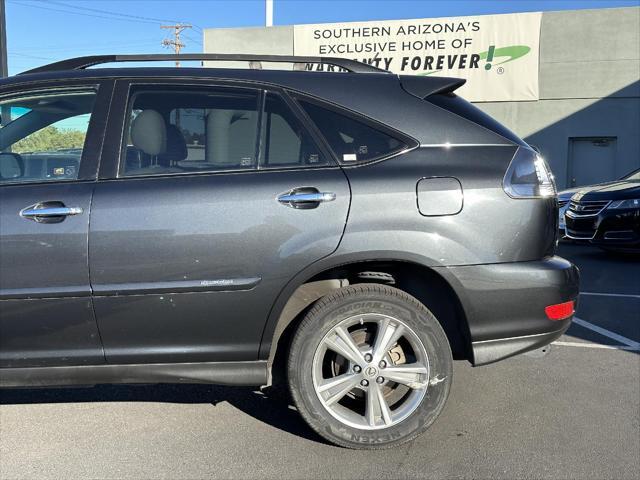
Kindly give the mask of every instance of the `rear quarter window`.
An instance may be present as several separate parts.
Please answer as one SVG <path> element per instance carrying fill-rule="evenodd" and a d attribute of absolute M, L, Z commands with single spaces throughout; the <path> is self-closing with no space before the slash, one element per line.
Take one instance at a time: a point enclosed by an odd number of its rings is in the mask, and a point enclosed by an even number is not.
<path fill-rule="evenodd" d="M 415 142 L 387 129 L 382 126 L 375 126 L 363 119 L 357 119 L 345 112 L 339 112 L 335 109 L 304 99 L 296 99 L 300 105 L 325 139 L 340 162 L 345 165 L 369 162 L 387 157 L 411 148 Z"/>

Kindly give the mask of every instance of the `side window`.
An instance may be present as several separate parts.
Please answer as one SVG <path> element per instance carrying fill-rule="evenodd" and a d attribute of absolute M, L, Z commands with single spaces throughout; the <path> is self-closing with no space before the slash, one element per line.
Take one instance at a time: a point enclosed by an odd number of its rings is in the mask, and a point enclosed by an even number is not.
<path fill-rule="evenodd" d="M 276 94 L 268 93 L 265 100 L 265 105 L 262 134 L 262 150 L 261 167 L 268 168 L 298 167 L 305 166 L 309 167 L 326 165 L 329 163 L 309 134 L 298 120 L 282 98 Z"/>
<path fill-rule="evenodd" d="M 8 100 L 0 100 L 0 183 L 56 181 L 77 179 L 87 132 L 96 95 L 95 91 L 69 91 L 65 92 L 35 94 Z"/>
<path fill-rule="evenodd" d="M 149 88 L 135 90 L 131 98 L 125 146 L 121 158 L 121 175 L 128 176 L 250 169 L 257 168 L 258 106 L 258 92 L 251 90 L 229 88 L 171 89 L 163 86 L 161 90 Z"/>
<path fill-rule="evenodd" d="M 335 111 L 305 100 L 298 100 L 298 102 L 315 124 L 341 162 L 346 164 L 371 161 L 397 153 L 409 147 L 406 143 L 390 134 Z"/>

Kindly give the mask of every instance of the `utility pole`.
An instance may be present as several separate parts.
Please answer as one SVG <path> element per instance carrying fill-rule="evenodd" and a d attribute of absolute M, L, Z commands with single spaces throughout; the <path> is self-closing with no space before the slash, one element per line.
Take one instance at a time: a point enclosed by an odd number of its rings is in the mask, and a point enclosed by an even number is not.
<path fill-rule="evenodd" d="M 5 8 L 5 4 L 4 0 L 0 0 L 0 78 L 8 77 L 7 50 L 6 31 Z"/>
<path fill-rule="evenodd" d="M 273 26 L 273 0 L 265 0 L 265 11 L 266 21 L 265 23 L 267 27 L 269 27 Z"/>
<path fill-rule="evenodd" d="M 177 24 L 173 25 L 164 25 L 159 28 L 166 29 L 172 29 L 174 32 L 174 39 L 169 38 L 162 41 L 162 45 L 166 47 L 174 49 L 175 54 L 180 54 L 180 50 L 185 47 L 185 44 L 180 41 L 180 35 L 183 30 L 187 29 L 192 28 L 192 25 L 186 24 Z M 176 59 L 175 63 L 176 67 L 180 67 L 180 61 Z"/>

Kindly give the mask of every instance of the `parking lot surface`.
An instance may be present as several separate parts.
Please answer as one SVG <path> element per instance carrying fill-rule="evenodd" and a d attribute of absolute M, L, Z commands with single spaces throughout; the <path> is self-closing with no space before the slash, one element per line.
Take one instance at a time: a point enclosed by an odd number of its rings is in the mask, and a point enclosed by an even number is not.
<path fill-rule="evenodd" d="M 640 462 L 640 261 L 613 255 L 588 247 L 564 244 L 559 253 L 575 262 L 582 270 L 581 297 L 576 322 L 547 355 L 523 355 L 487 367 L 471 368 L 467 362 L 456 362 L 452 392 L 443 414 L 426 434 L 400 448 L 374 452 L 348 450 L 328 445 L 309 430 L 292 406 L 248 388 L 171 385 L 145 386 L 104 386 L 76 389 L 29 389 L 0 391 L 0 478 L 183 478 L 523 478 L 638 479 Z"/>

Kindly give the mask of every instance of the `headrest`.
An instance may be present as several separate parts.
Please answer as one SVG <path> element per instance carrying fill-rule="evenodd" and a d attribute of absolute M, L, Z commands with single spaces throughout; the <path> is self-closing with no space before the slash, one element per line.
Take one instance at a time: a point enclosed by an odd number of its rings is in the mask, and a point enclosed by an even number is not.
<path fill-rule="evenodd" d="M 180 129 L 176 125 L 170 124 L 166 128 L 167 138 L 166 150 L 158 158 L 158 164 L 169 165 L 170 162 L 177 162 L 186 159 L 188 156 L 188 151 L 186 141 Z"/>
<path fill-rule="evenodd" d="M 136 116 L 132 123 L 131 130 L 131 139 L 134 146 L 149 155 L 158 155 L 166 151 L 167 143 L 167 131 L 164 119 L 161 114 L 154 110 L 144 110 Z"/>

